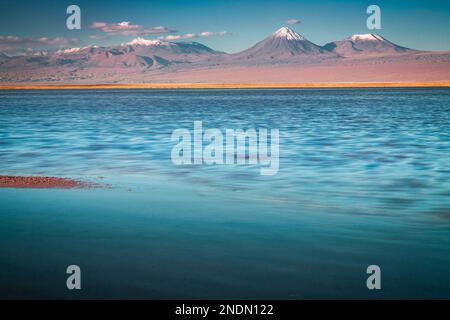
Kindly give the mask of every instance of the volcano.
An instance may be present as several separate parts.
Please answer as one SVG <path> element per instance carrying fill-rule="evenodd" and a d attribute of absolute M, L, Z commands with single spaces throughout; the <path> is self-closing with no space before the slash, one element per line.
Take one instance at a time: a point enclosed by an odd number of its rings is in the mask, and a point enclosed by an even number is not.
<path fill-rule="evenodd" d="M 328 43 L 322 47 L 324 49 L 337 54 L 343 57 L 348 57 L 360 55 L 389 55 L 415 52 L 416 50 L 411 49 L 400 46 L 393 43 L 379 35 L 375 34 L 356 34 L 342 40 Z"/>
<path fill-rule="evenodd" d="M 254 63 L 275 62 L 290 62 L 307 58 L 311 58 L 332 57 L 336 56 L 334 53 L 326 50 L 308 40 L 304 37 L 288 27 L 282 27 L 265 39 L 248 49 L 233 55 L 234 60 L 250 60 Z"/>

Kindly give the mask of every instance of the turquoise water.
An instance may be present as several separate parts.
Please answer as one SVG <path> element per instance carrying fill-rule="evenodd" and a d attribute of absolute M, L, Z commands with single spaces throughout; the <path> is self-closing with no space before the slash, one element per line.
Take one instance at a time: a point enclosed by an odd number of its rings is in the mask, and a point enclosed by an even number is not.
<path fill-rule="evenodd" d="M 0 91 L 0 175 L 49 175 L 83 179 L 111 186 L 98 189 L 50 190 L 0 189 L 0 298 L 243 298 L 292 299 L 315 298 L 450 298 L 450 89 L 428 89 L 206 90 Z M 172 147 L 171 132 L 179 127 L 193 130 L 194 120 L 202 120 L 204 128 L 278 128 L 280 132 L 280 169 L 275 176 L 261 176 L 259 166 L 175 166 L 170 159 Z M 66 266 L 78 264 L 82 271 L 82 291 L 66 290 Z M 380 265 L 382 290 L 370 292 L 366 287 L 366 267 L 373 264 Z"/>

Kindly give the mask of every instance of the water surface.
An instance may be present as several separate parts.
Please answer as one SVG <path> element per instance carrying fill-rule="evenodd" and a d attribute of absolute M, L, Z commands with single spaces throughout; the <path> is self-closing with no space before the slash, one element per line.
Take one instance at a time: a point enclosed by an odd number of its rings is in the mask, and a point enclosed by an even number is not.
<path fill-rule="evenodd" d="M 272 298 L 287 299 L 316 298 L 450 298 L 450 89 L 422 89 L 159 90 L 0 91 L 0 175 L 46 175 L 86 179 L 113 186 L 105 189 L 50 190 L 0 189 L 0 298 Z M 261 176 L 259 166 L 174 166 L 170 159 L 173 144 L 170 139 L 173 130 L 179 128 L 193 129 L 193 120 L 202 120 L 204 128 L 280 128 L 280 170 L 275 176 Z M 75 263 L 82 268 L 82 291 L 67 291 L 65 268 Z M 382 291 L 369 291 L 366 287 L 366 267 L 373 263 L 382 268 Z"/>

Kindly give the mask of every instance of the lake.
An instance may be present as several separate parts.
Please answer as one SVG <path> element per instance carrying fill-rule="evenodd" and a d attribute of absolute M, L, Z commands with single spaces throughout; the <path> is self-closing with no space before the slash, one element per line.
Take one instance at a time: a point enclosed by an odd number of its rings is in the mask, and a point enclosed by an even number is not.
<path fill-rule="evenodd" d="M 0 298 L 283 299 L 328 298 L 450 298 L 450 88 L 362 88 L 358 89 L 266 89 L 262 90 L 214 89 L 158 90 L 144 89 L 120 90 L 0 91 L 0 175 L 47 175 L 92 181 L 106 187 L 87 189 L 0 189 Z M 181 127 L 193 131 L 194 121 L 202 121 L 204 128 L 278 128 L 280 133 L 278 173 L 268 176 L 261 175 L 259 165 L 173 165 L 171 132 Z M 69 291 L 66 287 L 66 267 L 73 264 L 81 267 L 82 290 Z M 381 269 L 382 290 L 367 290 L 368 265 L 378 265 Z"/>

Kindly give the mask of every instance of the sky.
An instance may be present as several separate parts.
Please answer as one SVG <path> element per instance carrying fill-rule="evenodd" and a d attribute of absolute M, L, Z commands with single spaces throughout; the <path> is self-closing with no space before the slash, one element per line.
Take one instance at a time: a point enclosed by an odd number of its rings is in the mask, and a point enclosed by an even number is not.
<path fill-rule="evenodd" d="M 127 42 L 139 36 L 148 39 L 167 39 L 175 41 L 197 41 L 214 49 L 231 53 L 246 49 L 263 39 L 282 26 L 288 26 L 315 43 L 320 45 L 347 37 L 353 34 L 370 33 L 377 33 L 399 45 L 422 50 L 450 50 L 450 0 L 406 1 L 401 0 L 379 1 L 311 1 L 291 0 L 287 1 L 255 0 L 238 1 L 228 0 L 154 1 L 150 0 L 132 1 L 97 0 L 21 1 L 1 0 L 0 5 L 0 51 L 6 52 L 26 48 L 35 49 L 42 48 L 75 47 L 94 45 L 108 46 Z M 377 4 L 381 9 L 382 30 L 368 30 L 366 24 L 367 15 L 366 10 L 370 4 Z M 78 5 L 81 10 L 81 30 L 68 30 L 66 26 L 67 13 L 66 8 L 72 4 Z"/>

